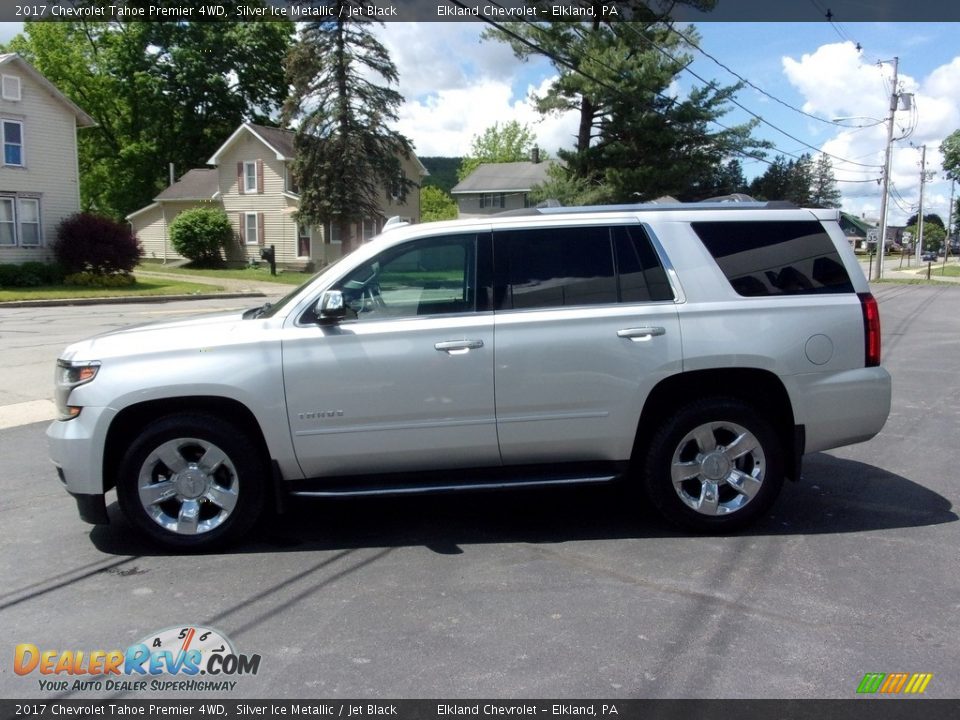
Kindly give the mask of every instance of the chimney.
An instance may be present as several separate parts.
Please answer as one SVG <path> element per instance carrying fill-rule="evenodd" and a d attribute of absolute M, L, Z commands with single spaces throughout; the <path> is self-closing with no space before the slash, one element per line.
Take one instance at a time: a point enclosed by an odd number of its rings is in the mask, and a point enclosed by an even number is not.
<path fill-rule="evenodd" d="M 538 146 L 533 146 L 530 152 L 530 159 L 532 163 L 536 164 L 540 162 L 540 152 Z"/>

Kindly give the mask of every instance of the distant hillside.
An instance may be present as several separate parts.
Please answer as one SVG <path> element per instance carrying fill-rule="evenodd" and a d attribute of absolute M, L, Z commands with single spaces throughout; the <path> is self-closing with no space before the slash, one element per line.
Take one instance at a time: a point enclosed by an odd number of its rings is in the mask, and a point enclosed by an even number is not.
<path fill-rule="evenodd" d="M 424 185 L 437 187 L 448 193 L 458 183 L 457 172 L 462 160 L 460 157 L 420 157 L 419 159 L 431 174 L 424 179 Z"/>

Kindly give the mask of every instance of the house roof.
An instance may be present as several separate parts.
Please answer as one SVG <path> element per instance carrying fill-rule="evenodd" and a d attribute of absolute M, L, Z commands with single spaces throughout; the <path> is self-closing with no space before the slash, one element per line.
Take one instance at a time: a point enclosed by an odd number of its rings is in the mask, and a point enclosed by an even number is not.
<path fill-rule="evenodd" d="M 548 171 L 552 163 L 548 161 L 536 163 L 527 161 L 506 163 L 483 163 L 451 190 L 452 194 L 495 192 L 525 192 L 546 181 Z"/>
<path fill-rule="evenodd" d="M 215 169 L 192 169 L 183 175 L 179 180 L 162 191 L 154 200 L 158 201 L 211 200 L 219 189 L 219 171 Z"/>
<path fill-rule="evenodd" d="M 841 216 L 851 224 L 866 235 L 869 231 L 877 229 L 876 227 L 849 213 L 841 212 Z"/>
<path fill-rule="evenodd" d="M 49 93 L 51 97 L 62 105 L 75 116 L 77 127 L 91 127 L 97 124 L 91 117 L 53 85 L 50 81 L 17 53 L 0 54 L 0 67 L 7 66 L 16 66 Z"/>
<path fill-rule="evenodd" d="M 294 132 L 287 130 L 266 127 L 246 122 L 238 127 L 216 151 L 212 157 L 206 163 L 210 165 L 219 165 L 222 156 L 236 140 L 244 134 L 249 134 L 257 139 L 273 152 L 278 160 L 292 160 L 294 155 L 293 144 Z"/>
<path fill-rule="evenodd" d="M 294 139 L 296 134 L 291 130 L 254 124 L 247 121 L 234 131 L 206 163 L 210 165 L 218 165 L 222 155 L 236 140 L 239 136 L 246 132 L 250 134 L 262 142 L 269 150 L 273 152 L 278 160 L 287 161 L 293 160 L 295 155 Z M 429 171 L 413 153 L 412 158 L 418 167 L 421 177 L 429 175 Z"/>

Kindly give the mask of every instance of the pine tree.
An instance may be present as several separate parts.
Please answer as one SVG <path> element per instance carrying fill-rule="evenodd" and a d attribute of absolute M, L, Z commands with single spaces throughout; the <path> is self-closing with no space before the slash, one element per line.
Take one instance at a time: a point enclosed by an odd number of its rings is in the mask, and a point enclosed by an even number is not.
<path fill-rule="evenodd" d="M 388 86 L 398 80 L 396 68 L 384 46 L 372 35 L 370 22 L 349 13 L 362 5 L 356 0 L 335 0 L 332 5 L 334 17 L 352 19 L 305 23 L 298 41 L 289 55 L 286 67 L 292 91 L 284 107 L 284 120 L 301 119 L 295 137 L 296 156 L 292 172 L 300 187 L 300 204 L 296 221 L 308 225 L 336 224 L 345 254 L 352 249 L 356 223 L 380 216 L 384 192 L 403 196 L 413 183 L 402 176 L 401 157 L 409 157 L 412 150 L 410 140 L 387 126 L 397 119 L 397 110 L 403 99 L 400 94 Z M 385 85 L 375 83 L 377 75 Z"/>
<path fill-rule="evenodd" d="M 669 86 L 690 61 L 686 39 L 665 19 L 652 16 L 645 3 L 629 0 L 618 2 L 580 0 L 579 6 L 593 8 L 594 21 L 582 23 L 507 23 L 508 32 L 492 31 L 486 36 L 509 42 L 519 58 L 542 54 L 553 62 L 559 77 L 544 95 L 535 99 L 540 113 L 576 111 L 580 118 L 575 148 L 557 153 L 571 179 L 584 182 L 600 200 L 617 202 L 644 200 L 667 194 L 678 196 L 694 194 L 697 183 L 732 156 L 756 154 L 765 145 L 749 137 L 754 123 L 723 129 L 714 123 L 729 109 L 729 101 L 740 86 L 722 87 L 712 82 L 693 90 L 684 98 L 672 96 Z M 632 22 L 606 22 L 613 6 L 634 18 Z M 710 9 L 713 0 L 689 0 L 684 4 Z M 697 39 L 693 29 L 686 29 L 687 37 Z"/>
<path fill-rule="evenodd" d="M 814 167 L 813 180 L 810 190 L 810 197 L 811 203 L 814 207 L 837 208 L 841 206 L 841 194 L 837 188 L 830 158 L 822 153 L 818 158 Z"/>

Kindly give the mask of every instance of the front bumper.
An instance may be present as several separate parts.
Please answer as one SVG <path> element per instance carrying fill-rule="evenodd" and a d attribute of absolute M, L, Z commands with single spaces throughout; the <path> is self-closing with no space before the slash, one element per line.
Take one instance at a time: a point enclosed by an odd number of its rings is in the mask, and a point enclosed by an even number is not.
<path fill-rule="evenodd" d="M 84 407 L 80 415 L 73 419 L 65 421 L 55 420 L 48 428 L 46 432 L 50 457 L 67 491 L 76 498 L 91 496 L 103 496 L 107 488 L 103 476 L 103 459 L 106 434 L 115 411 L 104 407 Z M 89 505 L 93 501 L 83 500 L 84 505 Z M 82 506 L 80 515 L 86 519 Z"/>

